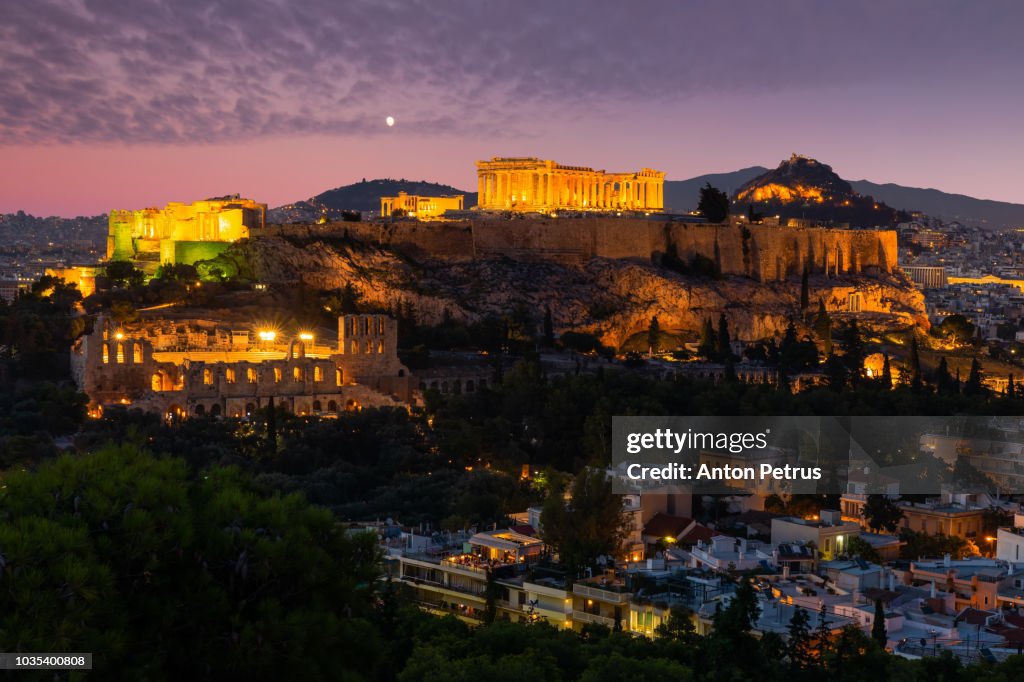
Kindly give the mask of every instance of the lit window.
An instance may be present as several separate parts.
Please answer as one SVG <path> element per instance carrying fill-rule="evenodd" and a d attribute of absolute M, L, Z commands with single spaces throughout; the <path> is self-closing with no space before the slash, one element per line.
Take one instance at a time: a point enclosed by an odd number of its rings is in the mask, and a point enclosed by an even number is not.
<path fill-rule="evenodd" d="M 257 383 L 257 372 L 255 368 L 249 367 L 247 370 L 247 379 L 248 383 Z"/>
<path fill-rule="evenodd" d="M 350 346 L 352 355 L 353 354 L 357 354 L 358 352 L 358 343 L 356 340 L 352 340 Z"/>
<path fill-rule="evenodd" d="M 319 383 L 323 381 L 323 368 L 317 365 L 314 369 L 314 381 Z"/>
<path fill-rule="evenodd" d="M 236 374 L 234 368 L 227 368 L 225 376 L 227 383 L 235 383 L 236 378 Z"/>
<path fill-rule="evenodd" d="M 279 368 L 274 368 L 274 379 L 275 383 L 277 383 L 281 382 L 282 378 L 282 370 Z"/>
<path fill-rule="evenodd" d="M 383 341 L 378 341 L 377 348 L 377 353 L 379 354 L 383 354 L 384 352 L 384 348 Z"/>
<path fill-rule="evenodd" d="M 211 369 L 203 369 L 203 383 L 206 385 L 213 385 L 213 373 Z"/>
<path fill-rule="evenodd" d="M 141 364 L 143 362 L 142 353 L 142 348 L 141 343 L 136 343 L 133 347 L 133 363 L 137 364 Z"/>
<path fill-rule="evenodd" d="M 343 373 L 341 369 L 337 367 L 336 372 L 336 385 L 340 387 L 343 383 Z"/>
<path fill-rule="evenodd" d="M 125 361 L 125 351 L 123 342 L 117 344 L 116 359 L 117 364 L 123 364 Z"/>
<path fill-rule="evenodd" d="M 303 371 L 301 367 L 297 366 L 293 368 L 293 380 L 297 382 L 303 380 Z"/>
<path fill-rule="evenodd" d="M 102 362 L 105 364 L 109 364 L 110 359 L 109 346 L 104 343 L 102 353 Z"/>

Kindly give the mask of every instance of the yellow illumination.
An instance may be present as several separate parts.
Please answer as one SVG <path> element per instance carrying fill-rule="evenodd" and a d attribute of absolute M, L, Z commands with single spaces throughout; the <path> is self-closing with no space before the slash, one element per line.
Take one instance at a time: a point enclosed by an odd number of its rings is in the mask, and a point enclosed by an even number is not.
<path fill-rule="evenodd" d="M 299 335 L 300 340 L 305 341 L 312 341 L 314 337 L 312 333 L 308 332 L 300 332 Z"/>
<path fill-rule="evenodd" d="M 258 337 L 263 341 L 273 341 L 276 337 L 276 332 L 269 330 L 262 330 L 258 332 Z"/>
<path fill-rule="evenodd" d="M 115 334 L 115 339 L 120 340 L 124 338 L 124 334 L 122 331 L 118 330 Z"/>

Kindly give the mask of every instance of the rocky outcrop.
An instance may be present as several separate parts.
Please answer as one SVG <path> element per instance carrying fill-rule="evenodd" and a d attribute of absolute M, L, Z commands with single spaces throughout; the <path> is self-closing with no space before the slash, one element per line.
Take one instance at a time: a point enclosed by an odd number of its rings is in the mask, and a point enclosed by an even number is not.
<path fill-rule="evenodd" d="M 696 333 L 706 318 L 716 319 L 725 312 L 734 336 L 747 341 L 780 336 L 791 318 L 799 318 L 800 279 L 762 283 L 746 277 L 730 277 L 719 280 L 685 276 L 638 260 L 593 258 L 576 265 L 547 261 L 524 261 L 498 257 L 456 262 L 432 259 L 413 260 L 384 249 L 352 241 L 298 240 L 276 237 L 265 237 L 240 243 L 216 260 L 201 264 L 199 269 L 214 268 L 270 284 L 286 285 L 298 281 L 319 289 L 337 289 L 351 283 L 370 304 L 387 309 L 410 305 L 421 323 L 439 323 L 446 315 L 468 322 L 506 314 L 520 305 L 533 312 L 538 324 L 549 307 L 558 333 L 570 330 L 595 333 L 606 344 L 618 347 L 633 334 L 647 329 L 651 318 L 656 315 L 663 329 Z M 852 293 L 858 294 L 862 320 L 882 328 L 906 327 L 924 320 L 923 297 L 900 274 L 874 276 L 810 277 L 810 301 L 824 300 L 830 311 L 842 315 L 850 307 Z"/>

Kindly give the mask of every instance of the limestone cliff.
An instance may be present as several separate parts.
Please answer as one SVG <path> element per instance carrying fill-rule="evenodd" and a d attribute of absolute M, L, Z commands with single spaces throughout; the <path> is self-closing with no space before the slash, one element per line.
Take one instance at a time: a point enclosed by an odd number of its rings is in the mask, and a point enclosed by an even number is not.
<path fill-rule="evenodd" d="M 572 330 L 596 333 L 606 344 L 618 347 L 632 334 L 646 329 L 652 316 L 657 315 L 663 329 L 696 333 L 705 319 L 725 313 L 735 336 L 746 341 L 781 335 L 791 317 L 799 317 L 800 279 L 762 283 L 746 277 L 730 277 L 720 280 L 682 276 L 658 266 L 631 259 L 592 258 L 576 265 L 549 261 L 523 261 L 502 257 L 457 261 L 428 258 L 414 259 L 363 243 L 339 240 L 301 240 L 267 236 L 237 244 L 217 260 L 200 265 L 201 272 L 214 268 L 270 284 L 283 285 L 299 281 L 320 289 L 337 289 L 351 282 L 369 303 L 393 309 L 399 302 L 412 304 L 421 323 L 439 323 L 447 312 L 455 319 L 473 321 L 492 315 L 506 315 L 515 305 L 524 304 L 540 319 L 545 309 L 550 307 L 557 332 Z M 851 293 L 860 293 L 861 320 L 883 328 L 904 327 L 924 319 L 923 298 L 901 275 L 810 277 L 810 301 L 824 299 L 829 310 L 841 314 L 849 308 Z"/>

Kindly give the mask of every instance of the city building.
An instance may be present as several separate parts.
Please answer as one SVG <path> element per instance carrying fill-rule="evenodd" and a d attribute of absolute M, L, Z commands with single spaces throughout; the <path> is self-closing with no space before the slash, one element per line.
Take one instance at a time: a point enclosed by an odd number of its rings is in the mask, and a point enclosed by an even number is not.
<path fill-rule="evenodd" d="M 498 616 L 517 622 L 544 618 L 561 627 L 572 627 L 571 600 L 568 593 L 552 579 L 530 584 L 525 578 L 528 567 L 536 560 L 543 548 L 543 543 L 535 538 L 508 529 L 473 534 L 460 549 L 452 547 L 442 548 L 439 553 L 430 552 L 430 546 L 401 552 L 392 560 L 397 562 L 397 578 L 412 590 L 414 601 L 423 609 L 439 615 L 452 615 L 472 623 L 481 623 L 487 608 L 489 579 L 493 584 L 491 598 Z"/>
<path fill-rule="evenodd" d="M 560 210 L 611 211 L 661 211 L 664 207 L 664 172 L 645 168 L 637 172 L 612 173 L 583 166 L 570 166 L 532 157 L 494 157 L 490 161 L 477 161 L 478 183 L 478 207 L 482 210 L 510 210 L 536 212 L 548 212 Z"/>
<path fill-rule="evenodd" d="M 782 517 L 771 519 L 771 544 L 791 543 L 814 544 L 823 559 L 830 560 L 845 552 L 851 539 L 860 535 L 861 529 L 858 523 L 843 521 L 839 510 L 822 510 L 818 519 L 808 519 L 793 517 Z"/>
<path fill-rule="evenodd" d="M 922 502 L 910 502 L 902 501 L 897 504 L 903 513 L 902 527 L 909 530 L 935 535 L 948 535 L 970 540 L 975 540 L 983 531 L 985 508 L 952 500 L 947 494 L 941 498 Z"/>
<path fill-rule="evenodd" d="M 384 197 L 380 198 L 381 203 L 380 216 L 384 218 L 396 216 L 405 216 L 422 220 L 437 218 L 443 215 L 447 211 L 462 211 L 464 206 L 464 195 L 436 196 L 424 196 L 410 195 L 401 190 L 397 196 Z M 396 211 L 401 211 L 401 213 L 396 215 Z"/>

